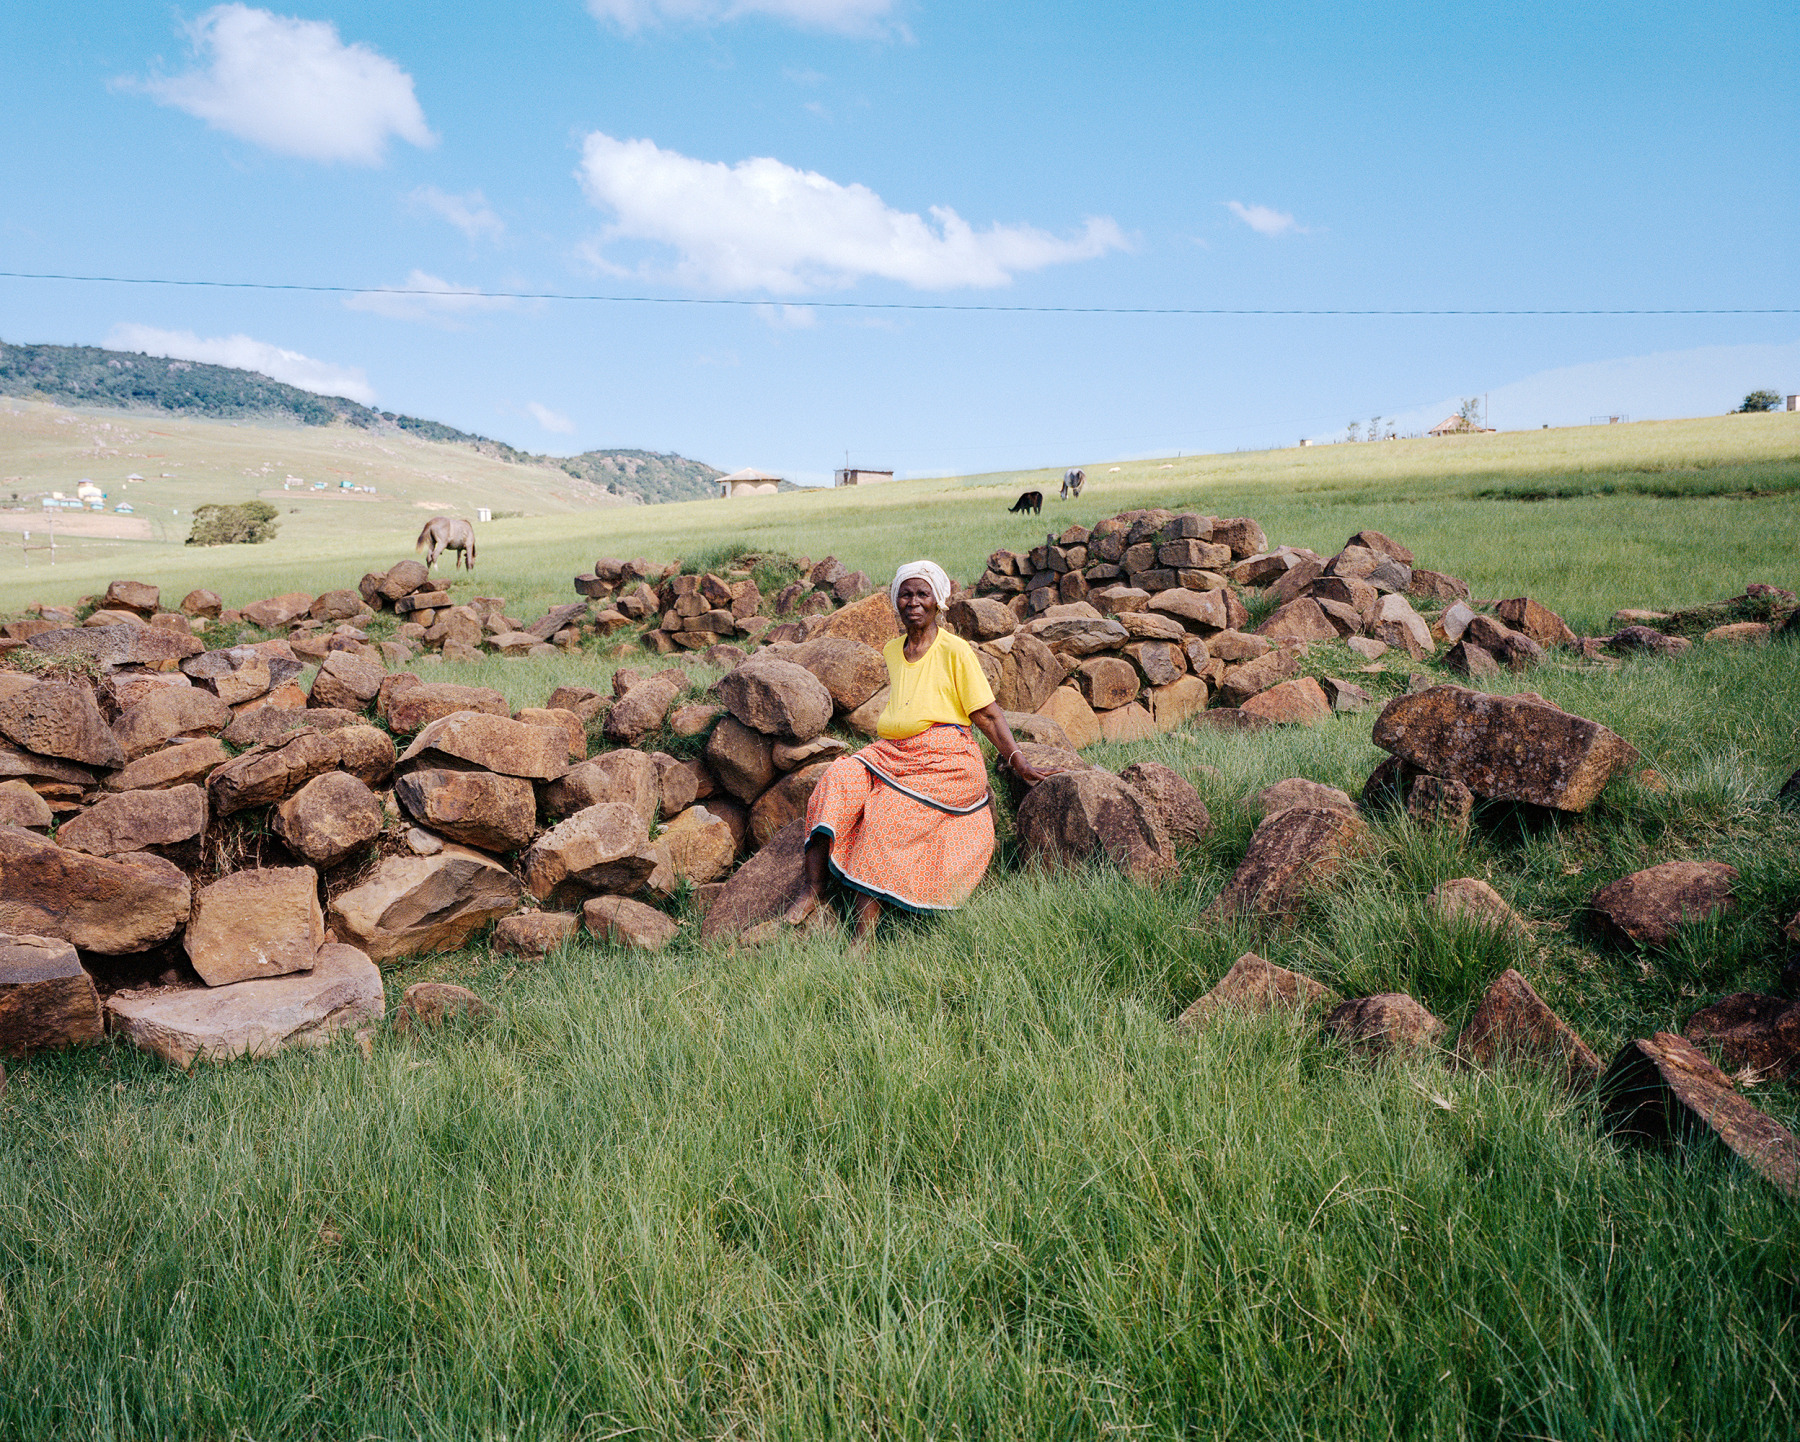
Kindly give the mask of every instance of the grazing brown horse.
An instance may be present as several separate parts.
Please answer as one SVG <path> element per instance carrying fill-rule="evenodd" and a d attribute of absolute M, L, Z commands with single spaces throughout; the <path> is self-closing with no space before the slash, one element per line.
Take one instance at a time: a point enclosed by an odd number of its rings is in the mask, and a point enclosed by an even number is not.
<path fill-rule="evenodd" d="M 442 552 L 448 550 L 458 552 L 457 561 L 466 569 L 472 571 L 476 557 L 476 542 L 473 527 L 467 520 L 436 515 L 425 524 L 415 544 L 415 550 L 427 547 L 426 565 L 429 572 Z"/>

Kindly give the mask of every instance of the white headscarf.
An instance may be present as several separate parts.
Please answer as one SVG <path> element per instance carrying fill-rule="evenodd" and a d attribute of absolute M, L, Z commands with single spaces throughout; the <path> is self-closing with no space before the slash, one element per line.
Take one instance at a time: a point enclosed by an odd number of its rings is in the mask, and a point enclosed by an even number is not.
<path fill-rule="evenodd" d="M 921 559 L 903 565 L 899 567 L 890 586 L 890 602 L 897 607 L 899 589 L 903 582 L 913 579 L 925 579 L 931 588 L 936 604 L 940 608 L 946 605 L 952 590 L 951 582 L 945 571 L 933 561 Z"/>

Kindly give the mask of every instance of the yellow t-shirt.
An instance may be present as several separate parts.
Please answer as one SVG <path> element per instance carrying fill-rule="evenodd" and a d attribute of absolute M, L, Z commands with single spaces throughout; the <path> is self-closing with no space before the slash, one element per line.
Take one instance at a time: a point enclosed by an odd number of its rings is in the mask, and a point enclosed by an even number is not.
<path fill-rule="evenodd" d="M 932 644 L 918 662 L 907 662 L 904 653 L 905 636 L 893 638 L 882 648 L 890 679 L 890 695 L 876 725 L 879 738 L 895 740 L 916 736 L 935 724 L 970 725 L 970 713 L 992 703 L 995 699 L 975 652 L 967 641 L 941 628 Z"/>

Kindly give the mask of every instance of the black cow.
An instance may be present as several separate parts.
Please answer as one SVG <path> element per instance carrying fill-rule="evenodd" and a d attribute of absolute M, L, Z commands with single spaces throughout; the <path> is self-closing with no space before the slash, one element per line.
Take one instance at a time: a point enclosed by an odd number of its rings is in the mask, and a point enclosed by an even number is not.
<path fill-rule="evenodd" d="M 1041 491 L 1028 491 L 1021 494 L 1013 506 L 1009 509 L 1009 513 L 1015 513 L 1030 511 L 1035 514 L 1041 513 L 1043 498 Z"/>

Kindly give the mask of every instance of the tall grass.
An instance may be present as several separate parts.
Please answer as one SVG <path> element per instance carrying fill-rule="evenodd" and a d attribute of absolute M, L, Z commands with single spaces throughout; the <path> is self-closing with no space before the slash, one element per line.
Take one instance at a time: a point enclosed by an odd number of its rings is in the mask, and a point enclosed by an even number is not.
<path fill-rule="evenodd" d="M 1175 883 L 1148 891 L 1103 870 L 1061 876 L 999 868 L 962 913 L 930 923 L 896 919 L 861 962 L 833 934 L 742 953 L 679 945 L 655 959 L 580 942 L 536 965 L 475 949 L 392 976 L 459 978 L 501 1002 L 497 1021 L 409 1039 L 383 1031 L 368 1062 L 352 1046 L 178 1074 L 119 1046 L 29 1062 L 0 1100 L 0 1436 L 510 1438 L 657 1436 L 1791 1437 L 1800 1370 L 1794 1327 L 1800 1215 L 1760 1180 L 1711 1151 L 1639 1152 L 1606 1139 L 1592 1109 L 1529 1070 L 1455 1071 L 1435 1054 L 1372 1066 L 1318 1037 L 1315 1018 L 1229 1018 L 1197 1039 L 1174 1036 L 1168 1020 L 1249 946 L 1351 994 L 1405 988 L 1456 1029 L 1498 969 L 1517 965 L 1602 1054 L 1728 990 L 1770 987 L 1784 956 L 1776 927 L 1800 902 L 1800 818 L 1771 800 L 1800 748 L 1800 647 L 1633 661 L 1610 674 L 1546 666 L 1531 684 L 1631 738 L 1667 787 L 1617 786 L 1585 817 L 1551 820 L 1490 808 L 1466 843 L 1379 818 L 1374 851 L 1290 927 L 1210 926 L 1199 918 L 1248 840 L 1248 793 L 1293 773 L 1354 787 L 1374 762 L 1366 716 L 1263 734 L 1184 731 L 1096 758 L 1160 757 L 1195 780 L 1216 822 Z M 1743 870 L 1738 910 L 1658 955 L 1617 947 L 1586 926 L 1583 904 L 1605 880 L 1672 854 L 1728 859 Z M 1422 905 L 1431 886 L 1453 875 L 1485 875 L 1533 925 L 1516 939 L 1444 924 Z M 1797 1093 L 1781 1083 L 1752 1089 L 1760 1104 L 1793 1123 Z"/>

